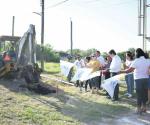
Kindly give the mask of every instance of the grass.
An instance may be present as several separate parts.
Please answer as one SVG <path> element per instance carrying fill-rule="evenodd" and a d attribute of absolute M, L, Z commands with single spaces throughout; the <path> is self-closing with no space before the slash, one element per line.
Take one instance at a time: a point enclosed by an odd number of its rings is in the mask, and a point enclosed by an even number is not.
<path fill-rule="evenodd" d="M 0 81 L 0 125 L 13 125 L 11 124 L 18 125 L 59 125 L 80 125 L 85 124 L 98 125 L 99 123 L 103 123 L 103 119 L 105 119 L 104 123 L 110 124 L 108 119 L 112 120 L 117 119 L 125 114 L 126 114 L 135 108 L 135 104 L 126 102 L 122 99 L 119 101 L 113 102 L 104 96 L 105 92 L 100 90 L 100 94 L 92 94 L 89 92 L 85 93 L 84 91 L 80 93 L 79 89 L 73 86 L 69 86 L 65 84 L 57 82 L 56 81 L 43 78 L 42 80 L 49 84 L 57 87 L 58 84 L 58 90 L 59 90 L 57 94 L 41 95 L 35 93 L 27 90 L 21 87 L 22 90 L 12 91 L 16 83 L 11 81 L 6 85 L 5 81 Z M 60 73 L 59 64 L 51 63 L 45 63 L 46 72 L 50 73 L 49 78 L 54 77 L 59 79 L 62 78 L 58 75 L 54 76 L 54 73 Z M 125 83 L 120 86 L 120 94 L 121 96 L 125 93 L 126 89 Z M 21 83 L 17 84 L 20 85 Z"/>
<path fill-rule="evenodd" d="M 69 100 L 67 101 L 62 109 L 62 111 L 66 114 L 70 114 L 68 115 L 84 123 L 88 123 L 99 122 L 104 118 L 109 118 L 111 119 L 118 118 L 118 114 L 120 114 L 120 116 L 127 113 L 128 112 L 132 109 L 134 109 L 134 105 L 132 104 L 128 104 L 127 102 L 121 101 L 113 102 L 110 100 L 105 98 L 104 94 L 104 92 L 100 92 L 100 95 L 94 94 L 88 93 L 90 92 L 85 93 L 85 92 L 80 93 L 79 90 L 79 88 L 68 86 L 62 84 L 58 86 L 60 87 L 59 88 L 64 90 L 65 92 L 65 94 L 58 97 L 59 98 L 64 98 L 61 100 L 65 100 L 65 95 L 69 95 L 66 98 Z M 120 91 L 124 91 L 124 88 L 120 87 L 123 89 Z M 94 123 L 97 124 L 99 123 Z"/>
<path fill-rule="evenodd" d="M 47 73 L 51 74 L 55 74 L 60 72 L 60 67 L 59 63 L 55 63 L 49 62 L 51 63 L 45 62 L 44 64 L 44 68 Z"/>
<path fill-rule="evenodd" d="M 0 124 L 3 125 L 13 124 L 17 125 L 30 125 L 28 124 L 37 125 L 51 125 L 49 124 L 56 125 L 77 125 L 79 124 L 77 120 L 71 118 L 71 117 L 63 115 L 58 109 L 56 105 L 53 104 L 53 102 L 57 101 L 57 105 L 60 105 L 61 107 L 61 103 L 55 96 L 49 97 L 51 96 L 42 96 L 31 92 L 27 93 L 14 93 L 10 91 L 6 90 L 2 92 L 3 87 L 1 85 L 0 88 L 0 95 L 1 93 L 0 99 L 1 103 L 0 104 Z M 4 95 L 6 96 L 1 96 Z"/>

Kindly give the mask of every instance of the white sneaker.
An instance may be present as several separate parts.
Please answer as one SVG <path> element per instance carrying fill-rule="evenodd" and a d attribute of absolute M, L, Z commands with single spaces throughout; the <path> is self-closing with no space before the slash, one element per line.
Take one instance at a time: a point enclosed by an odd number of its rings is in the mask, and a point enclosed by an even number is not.
<path fill-rule="evenodd" d="M 128 96 L 129 96 L 129 93 L 126 93 L 123 95 Z"/>
<path fill-rule="evenodd" d="M 128 98 L 131 98 L 132 96 L 132 94 L 128 94 Z"/>

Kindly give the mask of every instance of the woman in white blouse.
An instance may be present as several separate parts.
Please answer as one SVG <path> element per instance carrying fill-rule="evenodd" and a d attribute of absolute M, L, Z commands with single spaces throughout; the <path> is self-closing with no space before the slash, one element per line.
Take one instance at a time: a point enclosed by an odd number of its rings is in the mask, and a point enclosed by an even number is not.
<path fill-rule="evenodd" d="M 133 96 L 132 95 L 134 90 L 134 83 L 133 72 L 129 72 L 131 73 L 127 73 L 125 76 L 125 80 L 127 85 L 127 93 L 124 95 L 127 95 L 129 98 Z M 126 61 L 124 65 L 124 69 L 128 69 L 132 63 L 133 61 L 133 54 L 129 51 L 127 51 L 126 54 Z"/>
<path fill-rule="evenodd" d="M 136 58 L 132 63 L 129 68 L 121 71 L 121 73 L 127 73 L 135 71 L 134 72 L 134 78 L 136 86 L 137 102 L 137 113 L 140 114 L 143 112 L 146 112 L 146 103 L 147 99 L 148 83 L 149 74 L 148 76 L 148 70 L 150 66 L 150 62 L 146 59 L 146 56 L 144 52 L 141 48 L 138 48 L 136 51 Z"/>

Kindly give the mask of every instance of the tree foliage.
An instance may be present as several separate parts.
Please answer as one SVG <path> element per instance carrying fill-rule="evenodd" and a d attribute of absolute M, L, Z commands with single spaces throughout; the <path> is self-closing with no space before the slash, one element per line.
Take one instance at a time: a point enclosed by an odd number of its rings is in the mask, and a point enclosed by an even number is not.
<path fill-rule="evenodd" d="M 50 44 L 45 44 L 47 45 L 43 46 L 43 55 L 44 61 L 49 62 L 59 62 L 60 58 L 60 54 L 65 53 L 62 55 L 71 55 L 71 51 L 70 49 L 66 51 L 62 51 L 58 52 L 55 51 Z M 73 54 L 73 56 L 80 55 L 81 57 L 85 57 L 90 55 L 96 52 L 98 50 L 94 48 L 90 48 L 92 49 L 82 50 L 78 49 L 74 49 L 72 50 Z M 40 45 L 37 44 L 36 50 L 37 54 L 37 60 L 40 60 L 42 55 L 41 53 L 41 49 L 42 50 Z M 120 57 L 121 59 L 125 61 L 125 54 L 126 52 L 124 51 L 122 52 L 117 53 Z M 129 48 L 128 51 L 130 51 L 134 54 L 135 53 L 135 49 L 133 48 Z M 107 52 L 101 52 L 101 56 L 102 54 L 105 58 L 108 54 Z"/>
<path fill-rule="evenodd" d="M 75 55 L 79 55 L 83 57 L 89 56 L 90 55 L 96 52 L 96 49 L 94 48 L 92 48 L 87 50 L 73 49 L 72 51 L 74 56 Z M 70 50 L 67 50 L 67 53 L 71 53 Z"/>
<path fill-rule="evenodd" d="M 47 45 L 43 46 L 43 54 L 42 53 L 41 49 L 42 50 L 41 46 L 37 44 L 36 50 L 37 56 L 37 60 L 40 60 L 42 56 L 43 56 L 44 61 L 48 62 L 52 61 L 50 62 L 59 62 L 59 54 L 55 51 L 53 49 L 51 45 L 49 44 L 45 44 Z"/>
<path fill-rule="evenodd" d="M 125 61 L 125 53 L 127 53 L 123 51 L 123 52 L 116 53 L 118 54 L 118 55 L 121 59 L 121 60 Z"/>

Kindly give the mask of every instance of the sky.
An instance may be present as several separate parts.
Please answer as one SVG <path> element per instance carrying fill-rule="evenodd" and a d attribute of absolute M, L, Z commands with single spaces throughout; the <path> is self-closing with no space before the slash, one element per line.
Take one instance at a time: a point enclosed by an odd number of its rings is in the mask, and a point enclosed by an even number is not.
<path fill-rule="evenodd" d="M 45 44 L 49 44 L 56 50 L 62 50 L 64 51 L 70 49 L 70 20 L 72 20 L 73 26 L 73 49 L 80 49 L 85 50 L 93 48 L 100 50 L 102 52 L 107 52 L 111 49 L 117 50 L 115 52 L 125 51 L 129 48 L 138 48 L 138 47 L 142 48 L 142 37 L 138 35 L 138 0 L 69 0 L 61 4 L 57 5 L 57 4 L 65 0 L 45 0 L 45 19 L 44 42 Z M 30 24 L 35 25 L 36 33 L 36 40 L 40 45 L 41 23 L 41 17 L 33 12 L 41 12 L 40 0 L 0 0 L 0 13 L 1 17 L 0 30 L 0 35 L 12 35 L 12 17 L 15 16 L 15 20 L 14 35 L 17 36 L 22 36 L 27 31 Z M 149 22 L 148 25 L 148 36 L 150 36 L 150 27 Z M 147 49 L 150 50 L 150 44 L 148 41 L 147 45 Z M 147 12 L 148 17 L 150 17 L 149 7 Z M 150 0 L 147 1 L 150 3 Z"/>

